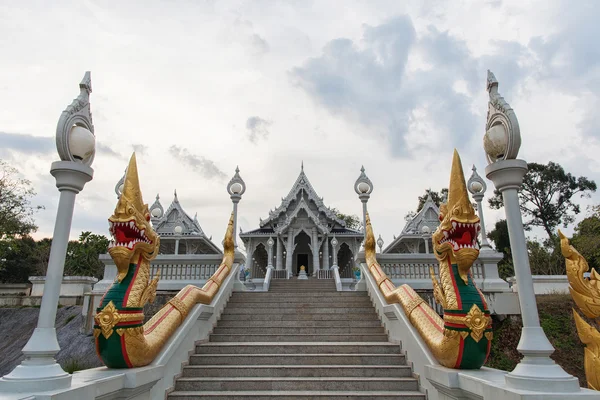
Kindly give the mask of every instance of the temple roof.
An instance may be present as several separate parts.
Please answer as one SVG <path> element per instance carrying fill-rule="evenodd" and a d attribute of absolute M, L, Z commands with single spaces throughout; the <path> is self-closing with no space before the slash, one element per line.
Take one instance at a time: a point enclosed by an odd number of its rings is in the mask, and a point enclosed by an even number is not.
<path fill-rule="evenodd" d="M 393 251 L 396 246 L 404 240 L 414 238 L 422 239 L 423 235 L 430 234 L 436 230 L 440 223 L 438 218 L 439 214 L 439 207 L 434 202 L 429 194 L 422 208 L 418 213 L 408 220 L 399 236 L 394 238 L 394 239 L 383 251 L 383 253 L 388 253 Z"/>
<path fill-rule="evenodd" d="M 280 205 L 273 210 L 269 210 L 269 216 L 265 219 L 260 219 L 259 228 L 254 230 L 241 233 L 239 237 L 248 237 L 254 235 L 279 234 L 285 231 L 298 219 L 307 220 L 317 228 L 320 233 L 329 233 L 335 230 L 343 229 L 340 233 L 351 235 L 362 235 L 361 232 L 346 228 L 346 222 L 336 216 L 335 211 L 325 205 L 322 197 L 319 197 L 306 175 L 302 164 L 300 173 L 286 197 L 282 198 Z"/>
<path fill-rule="evenodd" d="M 157 194 L 155 202 L 150 207 L 151 221 L 156 232 L 163 238 L 171 237 L 175 238 L 180 237 L 184 237 L 187 239 L 198 239 L 203 242 L 207 248 L 221 254 L 221 250 L 206 235 L 202 229 L 197 218 L 197 214 L 192 218 L 182 207 L 178 199 L 177 193 L 175 190 L 173 201 L 165 212 Z"/>

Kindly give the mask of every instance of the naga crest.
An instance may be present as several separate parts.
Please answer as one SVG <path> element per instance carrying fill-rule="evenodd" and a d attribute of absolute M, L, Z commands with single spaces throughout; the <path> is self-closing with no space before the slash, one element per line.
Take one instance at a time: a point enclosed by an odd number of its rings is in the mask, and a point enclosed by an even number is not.
<path fill-rule="evenodd" d="M 466 284 L 468 280 L 467 275 L 473 263 L 479 255 L 479 246 L 477 242 L 477 238 L 480 228 L 480 221 L 469 199 L 460 158 L 458 152 L 454 150 L 453 160 L 447 202 L 441 205 L 439 218 L 441 222 L 438 228 L 432 235 L 434 254 L 439 261 L 449 258 L 450 264 L 457 264 L 460 276 Z"/>
<path fill-rule="evenodd" d="M 109 219 L 109 230 L 113 238 L 109 246 L 108 251 L 114 261 L 118 271 L 117 279 L 120 283 L 127 274 L 130 264 L 137 263 L 140 257 L 148 261 L 154 259 L 158 253 L 160 245 L 160 239 L 150 224 L 150 216 L 148 205 L 143 202 L 138 175 L 135 153 L 133 153 L 130 160 L 126 173 L 123 190 L 113 214 Z"/>

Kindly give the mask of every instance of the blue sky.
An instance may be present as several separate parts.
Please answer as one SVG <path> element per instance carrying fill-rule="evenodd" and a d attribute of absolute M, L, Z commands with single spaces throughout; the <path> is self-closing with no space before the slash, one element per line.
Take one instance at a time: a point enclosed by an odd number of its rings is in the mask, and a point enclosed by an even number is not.
<path fill-rule="evenodd" d="M 53 142 L 59 114 L 78 93 L 78 84 L 85 70 L 92 70 L 92 109 L 98 145 L 94 178 L 78 197 L 72 231 L 74 237 L 84 230 L 107 234 L 107 219 L 115 206 L 114 186 L 122 174 L 129 156 L 136 149 L 145 199 L 150 204 L 159 192 L 164 206 L 169 206 L 174 188 L 188 214 L 196 213 L 205 232 L 219 239 L 224 232 L 231 206 L 225 187 L 237 164 L 248 188 L 239 206 L 239 225 L 245 230 L 255 228 L 290 190 L 304 160 L 305 172 L 326 204 L 347 213 L 361 215 L 361 204 L 352 188 L 363 164 L 375 188 L 368 206 L 376 229 L 388 244 L 404 225 L 404 215 L 416 207 L 418 197 L 427 188 L 438 190 L 447 185 L 453 147 L 460 151 L 466 172 L 474 163 L 482 174 L 486 164 L 482 144 L 487 109 L 486 70 L 491 68 L 500 82 L 500 92 L 513 107 L 520 122 L 522 138 L 520 157 L 531 162 L 558 162 L 571 172 L 600 182 L 599 135 L 600 51 L 594 40 L 599 36 L 600 5 L 593 1 L 343 1 L 137 1 L 117 2 L 63 1 L 0 2 L 0 144 L 0 157 L 18 168 L 32 182 L 38 194 L 34 203 L 46 206 L 36 217 L 40 237 L 52 235 L 58 195 L 48 169 L 57 156 Z M 503 212 L 487 210 L 488 231 Z M 598 193 L 580 202 L 584 205 L 599 203 Z"/>

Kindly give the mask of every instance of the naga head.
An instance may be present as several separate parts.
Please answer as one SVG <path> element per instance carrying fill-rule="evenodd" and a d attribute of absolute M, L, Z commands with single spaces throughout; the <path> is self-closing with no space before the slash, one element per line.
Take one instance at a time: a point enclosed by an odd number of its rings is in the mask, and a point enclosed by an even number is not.
<path fill-rule="evenodd" d="M 450 257 L 450 263 L 456 263 L 461 277 L 465 283 L 469 282 L 467 275 L 473 263 L 479 255 L 479 247 L 477 241 L 477 237 L 480 230 L 480 221 L 469 199 L 459 153 L 454 149 L 453 161 L 447 202 L 441 205 L 439 218 L 441 222 L 436 231 L 432 234 L 432 238 L 435 256 L 440 261 Z"/>
<path fill-rule="evenodd" d="M 126 277 L 130 263 L 136 263 L 140 257 L 148 261 L 154 259 L 158 253 L 160 245 L 160 238 L 151 226 L 148 205 L 144 204 L 140 188 L 135 153 L 132 154 L 125 177 L 123 189 L 113 214 L 109 219 L 109 229 L 113 239 L 109 245 L 108 251 L 115 263 L 118 271 L 117 280 L 121 281 Z"/>

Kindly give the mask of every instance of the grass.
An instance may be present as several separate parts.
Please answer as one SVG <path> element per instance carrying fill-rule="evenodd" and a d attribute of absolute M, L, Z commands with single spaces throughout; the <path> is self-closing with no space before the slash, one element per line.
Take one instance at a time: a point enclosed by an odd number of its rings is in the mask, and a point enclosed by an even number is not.
<path fill-rule="evenodd" d="M 562 294 L 547 295 L 537 296 L 537 300 L 541 325 L 548 338 L 556 350 L 551 357 L 569 373 L 579 378 L 581 386 L 587 387 L 584 369 L 584 347 L 578 337 L 573 315 L 572 309 L 577 308 L 570 296 Z M 494 320 L 494 339 L 492 343 L 491 354 L 485 366 L 509 371 L 513 369 L 520 360 L 521 356 L 516 349 L 520 338 L 522 324 L 520 316 L 506 318 L 502 321 Z M 584 317 L 589 324 L 593 322 Z"/>
<path fill-rule="evenodd" d="M 65 325 L 66 325 L 70 322 L 75 318 L 76 318 L 77 315 L 73 315 L 69 316 L 67 319 L 66 317 Z"/>
<path fill-rule="evenodd" d="M 61 366 L 66 373 L 72 374 L 77 371 L 84 370 L 89 368 L 86 363 L 83 362 L 77 359 L 72 358 L 67 360 Z"/>

